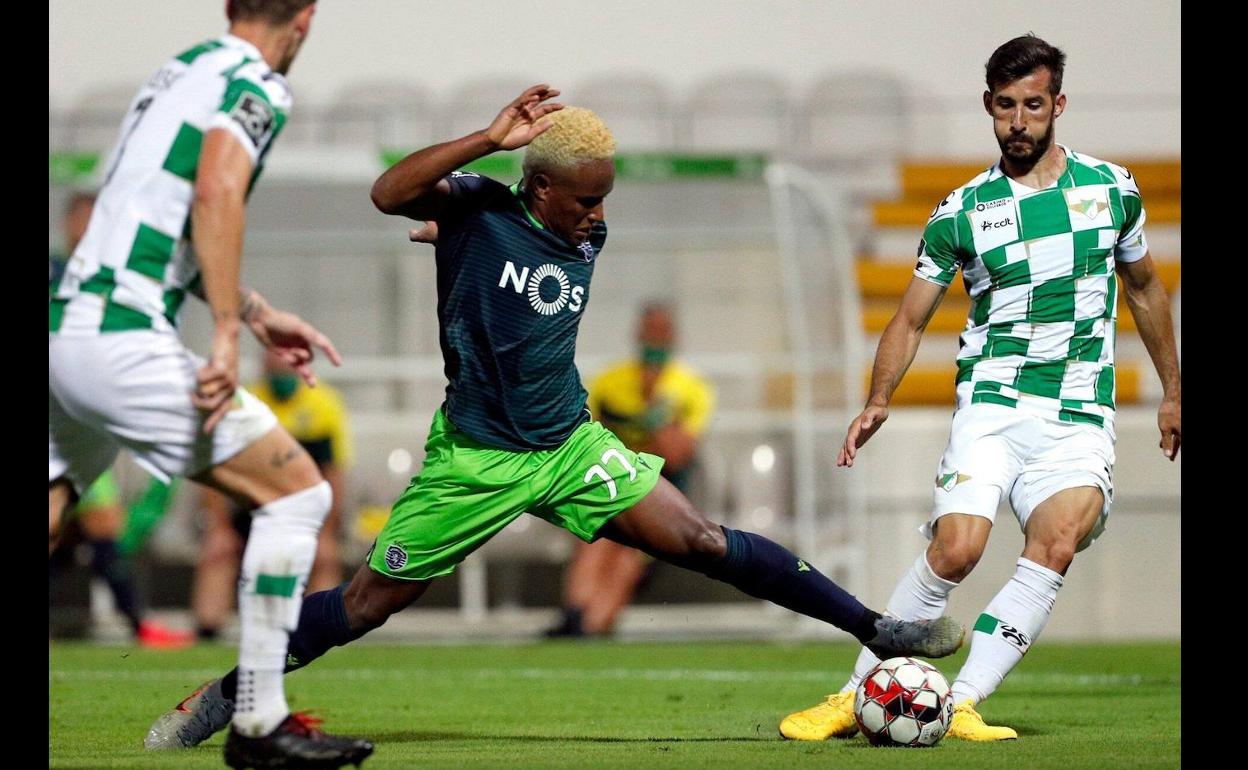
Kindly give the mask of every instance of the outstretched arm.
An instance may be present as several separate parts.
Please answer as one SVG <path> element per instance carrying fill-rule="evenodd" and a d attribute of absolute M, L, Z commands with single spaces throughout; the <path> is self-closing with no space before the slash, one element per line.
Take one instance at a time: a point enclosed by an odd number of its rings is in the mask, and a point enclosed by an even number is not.
<path fill-rule="evenodd" d="M 907 288 L 897 312 L 886 327 L 876 352 L 872 373 L 870 394 L 863 412 L 850 423 L 846 438 L 837 458 L 837 466 L 852 466 L 858 449 L 870 439 L 888 417 L 888 407 L 893 394 L 913 360 L 918 348 L 924 329 L 941 301 L 947 287 L 914 276 Z"/>
<path fill-rule="evenodd" d="M 442 212 L 442 206 L 451 189 L 444 180 L 450 173 L 472 161 L 498 150 L 509 150 L 523 147 L 550 127 L 550 121 L 540 122 L 541 117 L 563 108 L 560 104 L 546 101 L 561 93 L 544 83 L 529 88 L 504 108 L 489 127 L 452 141 L 431 146 L 408 155 L 382 174 L 372 187 L 371 198 L 376 207 L 384 213 L 422 220 L 436 220 Z"/>

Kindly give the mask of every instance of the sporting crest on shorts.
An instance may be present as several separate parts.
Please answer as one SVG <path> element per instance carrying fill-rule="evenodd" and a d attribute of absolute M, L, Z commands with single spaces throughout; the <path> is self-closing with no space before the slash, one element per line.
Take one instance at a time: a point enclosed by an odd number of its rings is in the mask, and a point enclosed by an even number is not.
<path fill-rule="evenodd" d="M 404 567 L 408 560 L 408 556 L 405 550 L 401 545 L 395 544 L 390 544 L 385 551 L 385 561 L 387 566 L 392 570 L 398 570 Z"/>

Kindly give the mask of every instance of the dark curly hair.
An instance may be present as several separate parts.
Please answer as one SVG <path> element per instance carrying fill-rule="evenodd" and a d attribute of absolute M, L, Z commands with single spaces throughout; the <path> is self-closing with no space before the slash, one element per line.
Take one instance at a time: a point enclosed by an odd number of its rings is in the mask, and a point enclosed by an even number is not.
<path fill-rule="evenodd" d="M 1027 76 L 1040 67 L 1046 67 L 1051 73 L 1050 92 L 1055 98 L 1061 91 L 1066 53 L 1030 33 L 1010 40 L 996 49 L 986 64 L 986 82 L 990 92 L 995 92 L 998 88 Z"/>
<path fill-rule="evenodd" d="M 317 0 L 227 0 L 226 12 L 230 21 L 236 21 L 258 19 L 265 21 L 273 25 L 280 25 L 286 23 L 306 7 L 313 4 Z"/>

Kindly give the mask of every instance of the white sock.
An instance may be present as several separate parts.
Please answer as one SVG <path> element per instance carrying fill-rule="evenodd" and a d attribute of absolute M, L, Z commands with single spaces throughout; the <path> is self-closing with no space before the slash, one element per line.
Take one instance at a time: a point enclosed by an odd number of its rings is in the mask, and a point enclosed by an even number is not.
<path fill-rule="evenodd" d="M 990 603 L 978 619 L 973 630 L 969 656 L 952 687 L 956 703 L 960 703 L 969 698 L 977 704 L 993 693 L 1026 652 L 1045 627 L 1064 577 L 1054 571 L 1025 558 L 1019 558 L 1016 573 Z"/>
<path fill-rule="evenodd" d="M 324 481 L 317 485 L 269 503 L 255 511 L 243 560 L 239 586 L 239 612 L 241 631 L 237 694 L 233 724 L 241 734 L 256 737 L 271 733 L 289 714 L 282 680 L 289 633 L 297 626 L 302 597 L 315 555 L 319 529 L 330 508 L 332 497 L 330 485 Z"/>
<path fill-rule="evenodd" d="M 936 619 L 943 614 L 948 602 L 948 596 L 959 583 L 942 579 L 930 568 L 925 552 L 920 554 L 908 572 L 904 575 L 894 591 L 884 611 L 886 615 L 904 620 Z M 854 672 L 841 692 L 855 690 L 867 673 L 879 663 L 880 659 L 864 646 L 857 660 Z"/>

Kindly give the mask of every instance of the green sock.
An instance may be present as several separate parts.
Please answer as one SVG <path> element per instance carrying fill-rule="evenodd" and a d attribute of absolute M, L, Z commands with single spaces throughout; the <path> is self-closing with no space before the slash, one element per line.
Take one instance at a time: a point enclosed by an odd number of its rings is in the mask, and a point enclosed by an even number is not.
<path fill-rule="evenodd" d="M 118 549 L 122 555 L 128 557 L 140 550 L 168 511 L 170 501 L 176 489 L 177 480 L 167 484 L 153 477 L 143 495 L 129 508 L 125 528 L 118 542 Z"/>

